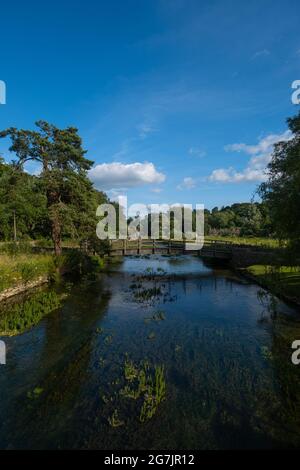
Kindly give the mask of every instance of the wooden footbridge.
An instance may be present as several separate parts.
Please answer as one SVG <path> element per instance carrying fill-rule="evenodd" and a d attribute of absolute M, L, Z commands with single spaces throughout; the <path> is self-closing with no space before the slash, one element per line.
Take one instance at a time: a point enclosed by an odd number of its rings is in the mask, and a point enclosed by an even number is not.
<path fill-rule="evenodd" d="M 114 240 L 110 241 L 110 255 L 115 256 L 145 255 L 158 254 L 189 254 L 196 253 L 203 257 L 221 259 L 231 259 L 232 253 L 232 244 L 228 242 L 212 241 L 205 241 L 203 246 L 195 241 L 171 240 L 161 240 L 141 239 L 131 240 L 125 239 L 123 240 Z"/>

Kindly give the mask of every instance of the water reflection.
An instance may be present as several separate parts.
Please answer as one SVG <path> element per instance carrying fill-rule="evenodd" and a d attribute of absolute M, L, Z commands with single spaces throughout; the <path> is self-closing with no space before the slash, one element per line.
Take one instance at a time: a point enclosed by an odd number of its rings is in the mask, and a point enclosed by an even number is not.
<path fill-rule="evenodd" d="M 267 322 L 260 322 L 261 305 L 257 296 L 258 288 L 236 277 L 232 272 L 203 264 L 201 260 L 191 256 L 167 257 L 127 258 L 123 263 L 113 264 L 97 283 L 76 285 L 62 308 L 46 317 L 40 324 L 25 334 L 8 339 L 8 365 L 0 368 L 0 383 L 2 398 L 0 405 L 0 442 L 2 448 L 142 448 L 171 449 L 258 448 L 299 446 L 300 437 L 299 382 L 299 369 L 290 362 L 290 340 L 299 337 L 300 330 L 296 312 L 283 303 L 279 304 L 280 315 Z"/>

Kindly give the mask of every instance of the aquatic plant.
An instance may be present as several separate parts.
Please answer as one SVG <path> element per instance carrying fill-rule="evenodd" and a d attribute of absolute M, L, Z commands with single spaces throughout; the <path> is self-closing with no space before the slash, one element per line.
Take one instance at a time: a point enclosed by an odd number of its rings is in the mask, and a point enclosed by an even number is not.
<path fill-rule="evenodd" d="M 140 394 L 138 389 L 131 388 L 129 385 L 125 385 L 125 387 L 120 390 L 119 394 L 124 397 L 136 400 L 137 399 L 139 398 Z"/>
<path fill-rule="evenodd" d="M 138 374 L 138 370 L 132 361 L 127 358 L 126 358 L 124 366 L 124 375 L 126 380 L 131 381 L 132 381 L 137 378 Z"/>
<path fill-rule="evenodd" d="M 154 381 L 150 380 L 144 397 L 144 401 L 141 409 L 139 418 L 142 423 L 152 418 L 156 412 L 159 405 L 165 398 L 166 392 L 166 383 L 164 375 L 164 366 L 155 366 L 155 372 Z"/>
<path fill-rule="evenodd" d="M 163 310 L 159 310 L 155 312 L 154 313 L 151 317 L 145 317 L 145 322 L 147 323 L 151 321 L 159 322 L 165 320 L 165 314 Z"/>
<path fill-rule="evenodd" d="M 154 333 L 153 331 L 149 333 L 147 337 L 148 340 L 152 340 L 155 339 L 156 335 L 155 336 L 155 331 Z"/>
<path fill-rule="evenodd" d="M 124 366 L 124 371 L 125 379 L 132 384 L 131 385 L 127 384 L 120 390 L 119 394 L 120 396 L 136 400 L 142 398 L 143 400 L 139 415 L 140 422 L 144 422 L 152 418 L 156 412 L 159 405 L 165 398 L 166 392 L 166 384 L 164 370 L 163 366 L 156 365 L 153 370 L 147 360 L 140 363 L 140 367 L 139 368 L 132 362 L 127 357 Z"/>
<path fill-rule="evenodd" d="M 148 275 L 150 274 L 151 276 L 154 272 L 153 268 L 149 267 L 148 266 L 145 270 L 145 274 Z"/>
<path fill-rule="evenodd" d="M 264 358 L 264 359 L 271 360 L 273 356 L 271 351 L 270 350 L 267 346 L 261 346 L 260 351 L 261 349 L 261 353 Z"/>
<path fill-rule="evenodd" d="M 110 345 L 111 344 L 113 340 L 113 336 L 111 335 L 109 335 L 105 337 L 104 342 L 106 345 Z"/>
<path fill-rule="evenodd" d="M 106 405 L 109 401 L 109 399 L 107 398 L 105 394 L 104 393 L 101 397 L 102 400 Z"/>
<path fill-rule="evenodd" d="M 138 300 L 143 301 L 151 300 L 156 297 L 162 295 L 162 292 L 160 287 L 152 287 L 154 288 L 150 288 L 144 289 L 134 293 L 134 298 Z"/>
<path fill-rule="evenodd" d="M 105 359 L 101 356 L 100 355 L 99 362 L 100 367 L 104 367 L 105 363 Z"/>
<path fill-rule="evenodd" d="M 167 273 L 167 271 L 160 267 L 157 268 L 157 273 L 161 275 L 166 275 Z"/>
<path fill-rule="evenodd" d="M 43 392 L 43 388 L 39 387 L 37 387 L 32 391 L 27 392 L 27 397 L 30 399 L 35 399 L 39 397 Z"/>
<path fill-rule="evenodd" d="M 118 416 L 118 411 L 119 410 L 115 409 L 111 417 L 108 418 L 108 420 L 109 424 L 113 427 L 118 427 L 124 425 L 124 421 L 120 420 Z"/>
<path fill-rule="evenodd" d="M 40 292 L 32 296 L 28 299 L 21 303 L 14 305 L 0 316 L 0 334 L 10 336 L 19 334 L 32 327 L 38 323 L 43 317 L 59 307 L 63 296 L 60 296 L 52 290 L 47 292 Z"/>
<path fill-rule="evenodd" d="M 153 320 L 158 322 L 161 321 L 165 320 L 165 314 L 163 310 L 158 310 L 160 311 L 155 312 L 152 317 Z"/>

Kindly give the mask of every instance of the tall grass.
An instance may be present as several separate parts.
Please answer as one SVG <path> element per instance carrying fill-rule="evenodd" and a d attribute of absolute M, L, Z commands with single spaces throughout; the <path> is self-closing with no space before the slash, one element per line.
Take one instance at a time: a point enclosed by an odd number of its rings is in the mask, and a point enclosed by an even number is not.
<path fill-rule="evenodd" d="M 51 254 L 40 253 L 38 254 L 30 252 L 9 254 L 7 253 L 0 254 L 0 292 L 12 287 L 15 287 L 21 284 L 26 284 L 42 276 L 46 276 L 50 281 L 58 282 L 63 274 L 68 273 L 79 276 L 87 275 L 91 277 L 95 276 L 103 269 L 105 264 L 104 259 L 98 256 L 90 256 L 78 250 L 70 250 L 57 257 Z"/>
<path fill-rule="evenodd" d="M 6 254 L 0 254 L 0 292 L 8 288 L 17 286 L 21 283 L 27 283 L 39 277 L 48 275 L 51 266 L 53 262 L 51 255 L 39 254 L 29 254 L 18 254 L 13 256 Z"/>
<path fill-rule="evenodd" d="M 256 265 L 252 265 L 247 268 L 247 270 L 252 276 L 256 277 L 258 281 L 269 289 L 276 294 L 285 296 L 295 300 L 300 301 L 300 266 L 282 266 Z"/>
<path fill-rule="evenodd" d="M 205 237 L 205 241 L 218 241 L 229 242 L 235 244 L 244 244 L 272 248 L 278 248 L 286 246 L 285 241 L 280 243 L 277 239 L 258 237 L 241 237 L 219 236 L 211 236 L 209 235 Z"/>

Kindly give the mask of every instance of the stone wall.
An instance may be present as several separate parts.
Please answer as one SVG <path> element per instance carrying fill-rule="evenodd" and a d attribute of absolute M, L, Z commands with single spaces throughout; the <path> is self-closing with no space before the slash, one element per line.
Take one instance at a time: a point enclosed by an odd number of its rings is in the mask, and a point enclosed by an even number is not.
<path fill-rule="evenodd" d="M 7 289 L 0 293 L 0 302 L 9 298 L 13 296 L 17 295 L 44 284 L 48 282 L 48 277 L 46 276 L 42 276 L 37 278 L 32 281 L 25 283 L 21 283 L 16 286 Z"/>

